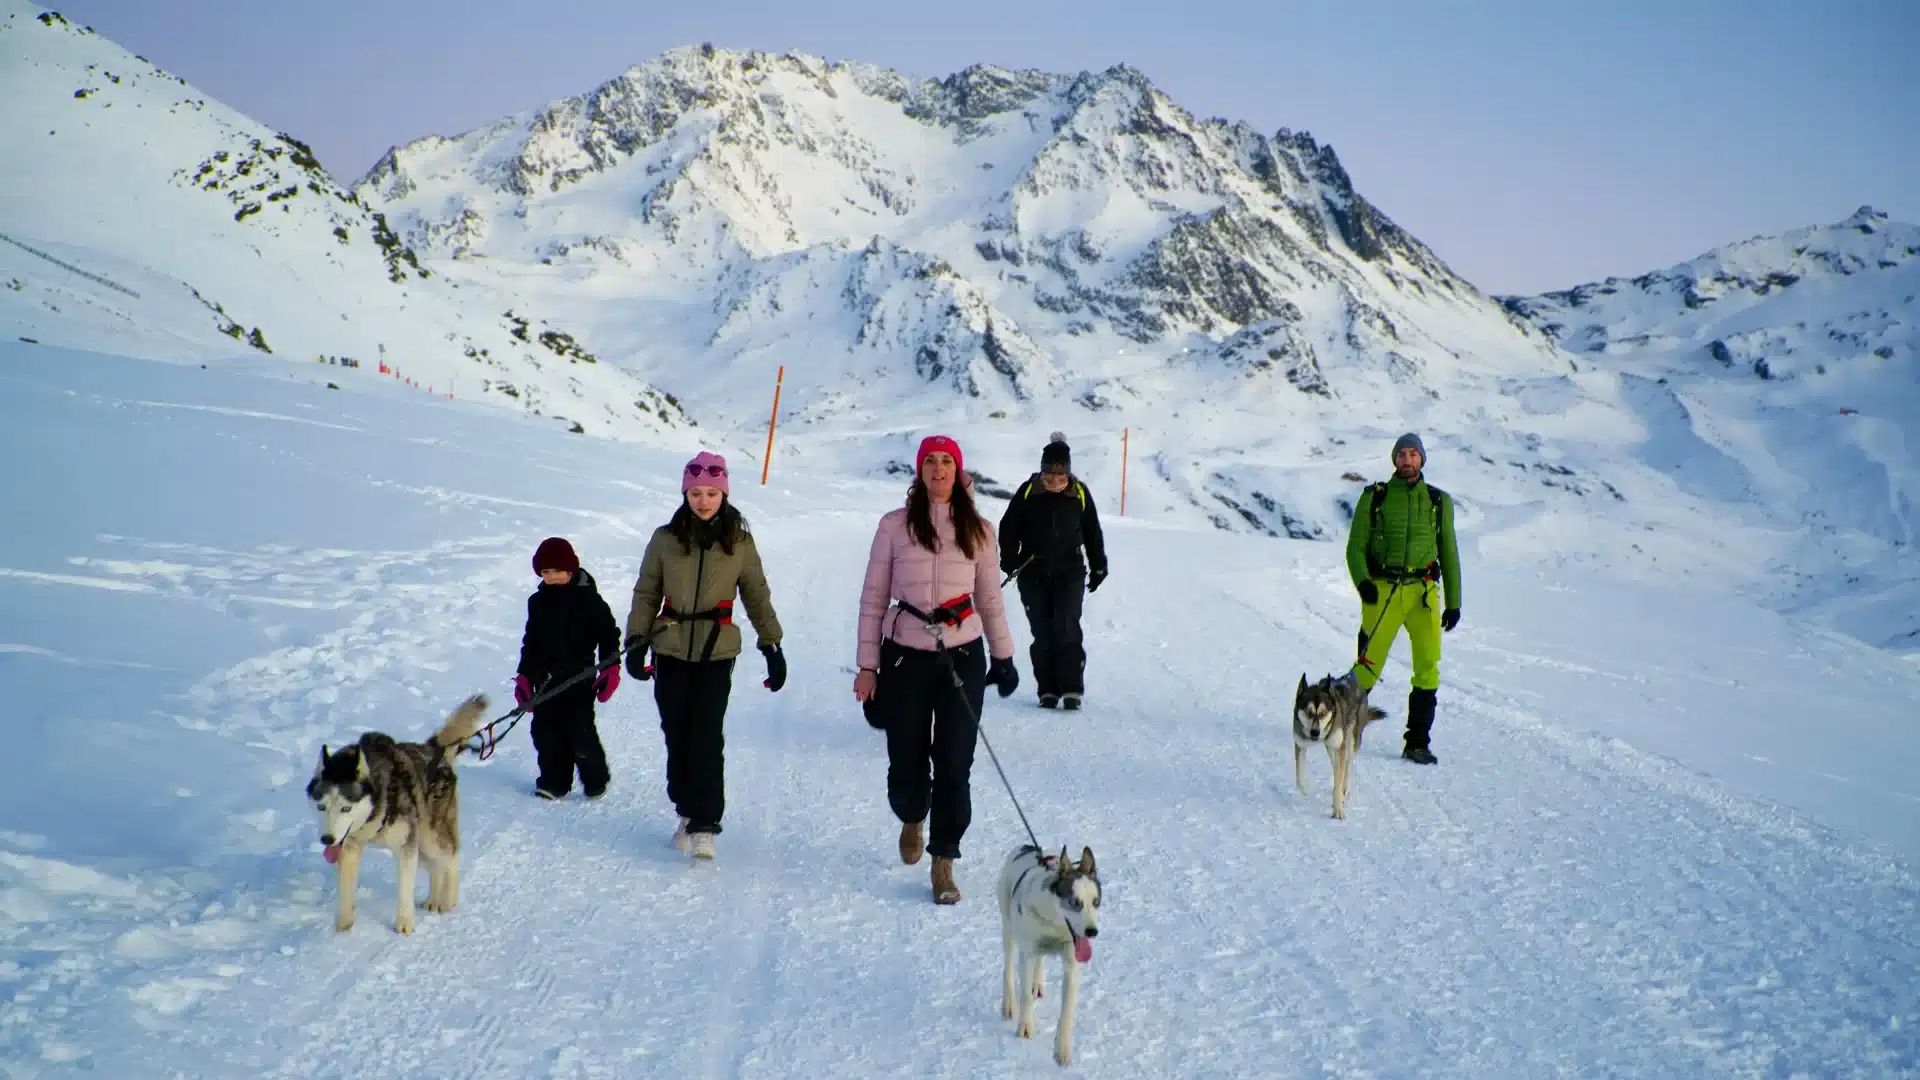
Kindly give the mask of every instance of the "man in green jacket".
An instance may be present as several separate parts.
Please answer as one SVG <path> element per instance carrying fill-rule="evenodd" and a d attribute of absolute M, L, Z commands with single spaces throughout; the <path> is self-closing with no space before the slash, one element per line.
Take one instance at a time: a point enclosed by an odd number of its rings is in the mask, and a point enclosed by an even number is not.
<path fill-rule="evenodd" d="M 1422 764 L 1437 763 L 1429 745 L 1438 692 L 1441 632 L 1454 630 L 1460 616 L 1460 575 L 1451 496 L 1424 481 L 1425 450 L 1418 434 L 1402 435 L 1393 446 L 1394 477 L 1366 488 L 1356 507 L 1346 550 L 1347 566 L 1363 605 L 1357 660 L 1351 672 L 1363 689 L 1373 688 L 1403 624 L 1412 646 L 1412 673 L 1403 758 Z"/>

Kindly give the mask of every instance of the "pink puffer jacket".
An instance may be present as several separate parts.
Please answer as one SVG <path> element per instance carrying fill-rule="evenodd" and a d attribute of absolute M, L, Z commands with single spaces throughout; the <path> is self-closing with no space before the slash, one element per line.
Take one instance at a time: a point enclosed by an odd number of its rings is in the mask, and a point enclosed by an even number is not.
<path fill-rule="evenodd" d="M 882 641 L 889 637 L 902 646 L 931 651 L 937 646 L 932 630 L 923 621 L 892 606 L 894 601 L 903 601 L 926 613 L 963 594 L 971 594 L 974 610 L 958 627 L 942 626 L 944 645 L 955 648 L 987 635 L 990 656 L 997 659 L 1013 657 L 1014 649 L 998 575 L 998 550 L 991 524 L 985 522 L 987 541 L 970 560 L 957 547 L 950 505 L 937 503 L 930 508 L 941 548 L 936 555 L 913 542 L 907 526 L 907 512 L 904 507 L 883 515 L 872 544 L 859 606 L 858 667 L 878 670 Z"/>

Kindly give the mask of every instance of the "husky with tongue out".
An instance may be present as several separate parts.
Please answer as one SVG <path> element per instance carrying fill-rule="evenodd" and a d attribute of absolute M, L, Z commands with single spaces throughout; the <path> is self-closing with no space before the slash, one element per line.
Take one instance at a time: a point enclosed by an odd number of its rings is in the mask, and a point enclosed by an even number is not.
<path fill-rule="evenodd" d="M 457 905 L 459 882 L 459 832 L 457 782 L 453 764 L 464 743 L 478 731 L 489 702 L 485 694 L 475 694 L 455 709 L 428 742 L 399 742 L 381 732 L 367 732 L 356 742 L 331 753 L 325 745 L 306 792 L 317 813 L 325 859 L 336 866 L 338 886 L 337 932 L 351 929 L 355 921 L 355 900 L 361 857 L 368 843 L 393 850 L 398 865 L 396 930 L 404 935 L 413 933 L 415 877 L 420 859 L 428 862 L 429 889 L 425 907 L 431 912 L 449 912 Z"/>
<path fill-rule="evenodd" d="M 1062 1065 L 1070 1063 L 1072 1030 L 1082 967 L 1091 961 L 1101 899 L 1101 888 L 1092 851 L 1084 847 L 1078 863 L 1069 860 L 1066 847 L 1056 856 L 1045 855 L 1037 846 L 1023 845 L 1008 855 L 997 887 L 1004 947 L 1003 1018 L 1012 1019 L 1018 1014 L 1017 1035 L 1029 1039 L 1035 1034 L 1034 999 L 1042 994 L 1044 956 L 1059 956 L 1064 964 L 1063 995 L 1055 1043 L 1055 1060 Z"/>

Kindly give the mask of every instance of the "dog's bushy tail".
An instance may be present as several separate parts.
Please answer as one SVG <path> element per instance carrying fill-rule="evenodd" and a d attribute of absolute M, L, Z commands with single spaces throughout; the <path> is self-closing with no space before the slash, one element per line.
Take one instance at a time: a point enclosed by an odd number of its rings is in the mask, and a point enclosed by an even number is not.
<path fill-rule="evenodd" d="M 431 744 L 443 751 L 460 745 L 473 737 L 480 729 L 490 701 L 485 693 L 475 693 L 454 710 L 431 739 Z"/>

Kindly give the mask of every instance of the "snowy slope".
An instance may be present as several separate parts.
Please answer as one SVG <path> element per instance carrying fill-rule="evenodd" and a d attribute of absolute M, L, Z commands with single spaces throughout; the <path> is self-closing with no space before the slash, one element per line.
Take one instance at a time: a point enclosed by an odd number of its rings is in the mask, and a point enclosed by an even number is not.
<path fill-rule="evenodd" d="M 340 376 L 373 380 L 384 360 L 419 387 L 562 418 L 598 435 L 684 441 L 690 423 L 676 402 L 611 364 L 524 305 L 502 302 L 434 274 L 390 231 L 383 216 L 340 187 L 296 138 L 262 127 L 83 27 L 22 0 L 0 0 L 0 145 L 7 148 L 0 192 L 0 318 L 7 337 L 164 357 L 201 356 L 213 350 L 293 361 L 358 361 Z"/>
<path fill-rule="evenodd" d="M 1920 228 L 1864 207 L 1842 222 L 1732 244 L 1667 270 L 1504 302 L 1600 368 L 1621 375 L 1653 407 L 1684 417 L 1689 429 L 1662 464 L 1682 487 L 1727 502 L 1747 501 L 1770 508 L 1783 528 L 1798 529 L 1799 539 L 1769 570 L 1781 605 L 1822 612 L 1869 642 L 1920 651 L 1920 581 L 1915 578 L 1920 531 Z"/>
<path fill-rule="evenodd" d="M 1772 613 L 1709 583 L 1649 589 L 1563 567 L 1516 532 L 1465 527 L 1469 614 L 1448 644 L 1435 769 L 1397 760 L 1404 650 L 1379 698 L 1394 714 L 1361 753 L 1347 822 L 1329 820 L 1325 757 L 1312 760 L 1308 795 L 1291 789 L 1285 697 L 1299 674 L 1337 669 L 1351 653 L 1353 602 L 1332 546 L 1119 519 L 1108 524 L 1115 577 L 1089 603 L 1091 709 L 1068 717 L 990 696 L 985 729 L 1044 843 L 1093 846 L 1109 890 L 1069 1071 L 999 1020 L 992 873 L 1022 831 L 982 752 L 957 909 L 928 903 L 924 868 L 897 865 L 880 742 L 847 696 L 860 556 L 901 485 L 807 472 L 738 487 L 789 631 L 790 685 L 769 696 L 746 660 L 728 720 L 729 808 L 717 865 L 695 869 L 667 848 L 659 731 L 647 688 L 628 685 L 600 712 L 616 778 L 604 803 L 538 804 L 524 728 L 490 762 L 462 764 L 467 867 L 461 909 L 403 940 L 390 932 L 391 859 L 369 859 L 358 929 L 339 937 L 302 787 L 318 748 L 367 727 L 421 733 L 473 688 L 506 694 L 539 538 L 567 534 L 619 609 L 647 535 L 676 498 L 680 453 L 574 438 L 543 423 L 386 384 L 327 390 L 328 370 L 242 361 L 164 364 L 0 343 L 0 458 L 38 464 L 0 473 L 0 501 L 35 510 L 32 527 L 0 530 L 0 690 L 9 700 L 0 773 L 0 1059 L 9 1078 L 67 1077 L 1188 1076 L 1920 1076 L 1920 943 L 1916 943 L 1920 670 L 1885 652 Z M 1714 655 L 1703 660 L 1695 627 L 1714 626 Z"/>

